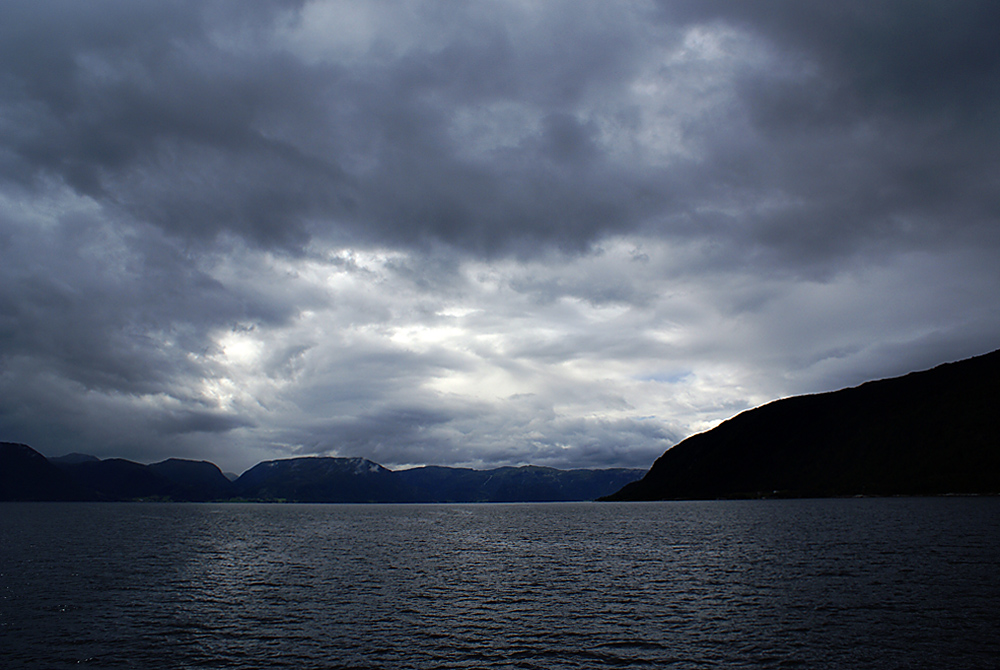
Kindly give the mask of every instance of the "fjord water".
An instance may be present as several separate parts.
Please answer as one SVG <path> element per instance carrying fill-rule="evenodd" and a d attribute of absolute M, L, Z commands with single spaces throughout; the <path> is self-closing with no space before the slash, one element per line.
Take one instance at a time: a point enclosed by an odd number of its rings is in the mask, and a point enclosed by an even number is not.
<path fill-rule="evenodd" d="M 1000 498 L 938 498 L 644 503 L 411 505 L 119 504 L 12 503 L 0 505 L 0 663 L 7 668 L 412 668 L 786 667 L 821 668 L 997 667 L 1000 655 Z"/>

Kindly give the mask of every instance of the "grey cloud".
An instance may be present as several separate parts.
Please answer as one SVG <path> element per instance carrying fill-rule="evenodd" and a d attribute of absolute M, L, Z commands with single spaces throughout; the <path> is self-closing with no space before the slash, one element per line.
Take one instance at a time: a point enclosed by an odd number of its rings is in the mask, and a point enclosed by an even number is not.
<path fill-rule="evenodd" d="M 647 467 L 667 448 L 678 441 L 678 434 L 664 427 L 660 422 L 635 420 L 607 421 L 582 419 L 560 420 L 548 424 L 544 438 L 527 435 L 523 428 L 512 423 L 502 407 L 451 406 L 434 409 L 410 407 L 396 407 L 344 421 L 312 425 L 294 434 L 295 441 L 302 445 L 294 453 L 304 455 L 361 455 L 390 466 L 453 463 L 480 468 L 529 463 L 561 468 L 586 467 Z M 500 440 L 493 441 L 494 432 L 513 431 Z M 484 440 L 471 449 L 468 443 L 470 438 Z M 478 426 L 470 434 L 469 427 L 473 422 Z"/>
<path fill-rule="evenodd" d="M 649 180 L 610 168 L 593 149 L 588 129 L 570 114 L 587 89 L 628 72 L 633 49 L 623 29 L 550 15 L 542 24 L 550 30 L 565 28 L 571 32 L 557 43 L 521 25 L 521 36 L 498 34 L 485 41 L 459 40 L 438 50 L 414 50 L 386 63 L 339 64 L 307 63 L 266 47 L 267 31 L 288 14 L 272 6 L 269 21 L 239 5 L 224 5 L 230 13 L 200 9 L 198 5 L 154 5 L 147 13 L 121 5 L 105 5 L 102 23 L 49 17 L 44 7 L 20 11 L 17 59 L 8 53 L 3 101 L 19 121 L 6 132 L 8 177 L 27 183 L 48 176 L 59 178 L 80 192 L 179 235 L 211 239 L 221 231 L 231 231 L 259 244 L 300 248 L 314 234 L 395 240 L 420 245 L 428 236 L 487 254 L 536 238 L 579 250 L 604 229 L 628 227 L 642 211 L 633 202 Z M 545 126 L 537 142 L 527 142 L 506 159 L 474 164 L 458 158 L 446 128 L 454 107 L 519 99 L 541 112 Z M 220 46 L 216 30 L 251 41 L 245 48 Z M 55 32 L 64 39 L 46 58 L 27 57 L 46 47 Z M 240 33 L 249 11 L 257 17 L 249 38 Z M 572 180 L 560 171 L 572 161 Z"/>
<path fill-rule="evenodd" d="M 195 432 L 219 433 L 254 424 L 245 408 L 225 409 L 204 392 L 204 382 L 219 376 L 217 334 L 241 328 L 276 328 L 288 323 L 301 309 L 317 306 L 319 297 L 307 290 L 290 295 L 280 291 L 281 280 L 259 287 L 260 274 L 251 281 L 230 276 L 225 283 L 211 275 L 220 257 L 238 258 L 237 249 L 191 252 L 148 225 L 122 230 L 85 203 L 61 200 L 51 193 L 37 196 L 37 209 L 54 213 L 50 218 L 26 215 L 13 206 L 0 211 L 0 226 L 5 230 L 0 277 L 0 433 L 22 435 L 25 441 L 68 451 L 86 449 L 105 455 L 130 455 L 152 452 L 169 455 L 190 449 L 171 437 Z M 290 374 L 299 345 L 272 352 L 274 375 Z"/>
<path fill-rule="evenodd" d="M 209 433 L 223 433 L 231 431 L 237 428 L 252 426 L 252 422 L 244 418 L 217 413 L 209 412 L 181 411 L 158 417 L 154 423 L 157 431 L 162 434 Z"/>
<path fill-rule="evenodd" d="M 994 245 L 998 201 L 993 176 L 998 171 L 996 113 L 1000 104 L 1000 52 L 989 28 L 999 17 L 993 3 L 966 2 L 955 5 L 930 2 L 880 4 L 877 8 L 865 3 L 772 3 L 662 2 L 663 13 L 671 21 L 730 25 L 763 37 L 783 64 L 800 63 L 799 70 L 752 73 L 736 83 L 745 114 L 742 139 L 711 128 L 700 129 L 713 145 L 705 179 L 723 189 L 764 201 L 777 194 L 790 202 L 771 213 L 744 212 L 720 230 L 735 243 L 778 252 L 766 256 L 787 266 L 830 261 L 885 248 L 927 248 L 969 235 Z"/>
<path fill-rule="evenodd" d="M 164 387 L 173 376 L 197 373 L 186 354 L 191 351 L 205 351 L 211 346 L 207 331 L 246 320 L 274 324 L 284 321 L 299 307 L 270 302 L 262 295 L 240 294 L 240 287 L 226 287 L 204 272 L 172 243 L 147 230 L 139 238 L 118 237 L 113 229 L 89 216 L 71 215 L 56 223 L 53 229 L 42 233 L 26 222 L 18 225 L 16 238 L 7 249 L 0 290 L 0 303 L 5 306 L 0 335 L 3 341 L 2 357 L 28 356 L 87 387 L 135 393 L 153 392 Z"/>
<path fill-rule="evenodd" d="M 762 33 L 777 43 L 813 57 L 835 85 L 847 88 L 837 102 L 841 105 L 856 105 L 868 113 L 888 103 L 887 113 L 911 114 L 971 111 L 981 105 L 996 105 L 999 91 L 995 76 L 1000 60 L 1000 50 L 990 30 L 1000 16 L 1000 11 L 994 3 L 972 0 L 944 4 L 930 0 L 885 2 L 875 6 L 862 2 L 826 3 L 815 1 L 799 2 L 792 6 L 770 1 L 749 3 L 695 2 L 684 0 L 664 0 L 660 5 L 668 21 L 723 21 Z M 842 118 L 828 113 L 826 122 Z"/>
<path fill-rule="evenodd" d="M 526 441 L 528 445 L 518 455 L 521 461 L 558 468 L 579 467 L 597 468 L 612 467 L 631 467 L 646 468 L 666 449 L 679 441 L 679 435 L 660 422 L 631 419 L 622 420 L 564 419 L 555 423 L 551 432 L 544 440 Z M 567 453 L 566 445 L 572 445 L 571 457 Z"/>
<path fill-rule="evenodd" d="M 436 239 L 478 254 L 533 253 L 539 242 L 577 252 L 607 235 L 645 227 L 667 236 L 714 236 L 725 246 L 744 250 L 744 263 L 780 263 L 791 268 L 826 264 L 887 244 L 936 245 L 944 235 L 942 217 L 962 218 L 947 228 L 981 225 L 997 216 L 992 181 L 996 166 L 997 51 L 986 28 L 996 11 L 983 3 L 964 3 L 959 12 L 930 3 L 882 6 L 754 3 L 663 3 L 668 25 L 658 30 L 643 27 L 646 16 L 586 3 L 570 12 L 558 2 L 528 19 L 495 7 L 484 17 L 465 7 L 446 17 L 453 29 L 440 43 L 351 60 L 309 62 L 270 45 L 274 29 L 296 15 L 286 4 L 153 4 L 144 9 L 108 2 L 99 23 L 80 8 L 63 15 L 40 8 L 18 10 L 19 38 L 10 42 L 3 99 L 17 121 L 7 130 L 7 175 L 23 181 L 54 175 L 81 192 L 178 235 L 208 240 L 227 230 L 261 245 L 300 249 L 314 236 L 410 245 L 423 249 Z M 648 64 L 651 49 L 675 45 L 685 25 L 732 25 L 759 38 L 775 66 L 734 69 L 734 102 L 684 124 L 684 132 L 704 153 L 657 167 L 615 160 L 596 140 L 595 113 L 628 127 L 628 86 Z M 507 103 L 521 105 L 539 125 L 473 161 L 451 132 L 456 111 Z M 705 214 L 728 202 L 743 209 L 734 219 Z M 665 83 L 695 75 L 676 65 L 663 68 Z M 421 20 L 445 20 L 421 9 Z M 44 58 L 54 34 L 63 38 Z"/>
<path fill-rule="evenodd" d="M 51 6 L 41 3 L 18 10 L 6 26 L 18 32 L 1 55 L 7 68 L 2 101 L 19 122 L 3 139 L 13 157 L 6 170 L 8 176 L 26 183 L 49 176 L 60 178 L 79 192 L 120 207 L 130 215 L 185 235 L 211 238 L 220 230 L 232 230 L 260 243 L 293 245 L 306 239 L 302 218 L 321 200 L 332 197 L 317 191 L 317 179 L 324 190 L 336 184 L 339 175 L 335 163 L 316 160 L 291 144 L 267 136 L 263 119 L 317 114 L 308 69 L 279 57 L 263 60 L 253 57 L 252 44 L 237 58 L 212 43 L 212 19 L 227 15 L 226 30 L 240 30 L 259 22 L 259 4 L 240 4 L 236 17 L 219 10 L 236 4 L 166 3 L 104 3 L 102 7 Z M 272 2 L 267 14 L 273 18 L 282 5 Z M 283 173 L 289 174 L 277 189 L 273 180 Z"/>

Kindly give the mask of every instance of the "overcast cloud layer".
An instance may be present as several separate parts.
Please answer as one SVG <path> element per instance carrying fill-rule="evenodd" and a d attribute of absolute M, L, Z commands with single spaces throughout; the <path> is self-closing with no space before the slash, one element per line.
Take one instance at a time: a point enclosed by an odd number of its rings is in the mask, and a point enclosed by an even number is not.
<path fill-rule="evenodd" d="M 647 466 L 673 443 L 749 407 L 783 396 L 834 389 L 1000 348 L 1000 2 L 774 2 L 530 0 L 231 1 L 0 1 L 0 427 L 0 440 L 27 442 L 50 456 L 75 451 L 151 462 L 171 456 L 206 458 L 237 472 L 262 459 L 315 454 L 367 457 L 389 466 L 542 464 L 560 467 Z"/>

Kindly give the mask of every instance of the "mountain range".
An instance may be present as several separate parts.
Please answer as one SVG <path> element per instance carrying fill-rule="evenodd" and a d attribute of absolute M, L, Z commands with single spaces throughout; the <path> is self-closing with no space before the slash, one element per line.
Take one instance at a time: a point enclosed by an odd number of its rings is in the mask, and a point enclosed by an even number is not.
<path fill-rule="evenodd" d="M 667 450 L 642 479 L 630 484 L 604 500 L 628 501 L 682 499 L 979 494 L 1000 494 L 1000 350 L 996 352 L 902 376 L 827 393 L 786 398 L 744 412 L 706 432 L 694 435 Z"/>
<path fill-rule="evenodd" d="M 25 444 L 0 443 L 0 501 L 127 501 L 131 500 L 212 501 L 246 500 L 331 503 L 386 502 L 507 502 L 592 500 L 615 491 L 644 474 L 642 469 L 566 470 L 529 466 L 479 470 L 434 466 L 395 471 L 363 458 L 296 458 L 261 462 L 232 482 L 213 462 L 173 459 L 147 465 L 116 458 L 102 460 L 90 455 L 73 454 L 49 459 Z"/>
<path fill-rule="evenodd" d="M 362 458 L 296 458 L 261 462 L 233 481 L 210 462 L 174 459 L 147 465 L 121 459 L 101 459 L 80 453 L 49 459 L 24 444 L 0 443 L 0 500 L 162 500 L 195 501 L 236 500 L 314 502 L 489 502 L 603 500 L 624 501 L 684 499 L 975 494 L 1000 494 L 1000 355 L 1000 351 L 911 374 L 826 393 L 790 397 L 748 410 L 667 450 L 650 469 L 562 470 L 533 466 L 479 470 L 433 466 L 394 471 Z"/>

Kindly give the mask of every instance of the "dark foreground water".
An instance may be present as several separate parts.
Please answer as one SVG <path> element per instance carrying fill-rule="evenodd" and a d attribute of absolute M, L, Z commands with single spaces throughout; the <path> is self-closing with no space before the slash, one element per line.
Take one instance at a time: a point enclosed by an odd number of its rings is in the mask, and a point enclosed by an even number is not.
<path fill-rule="evenodd" d="M 1000 667 L 1000 499 L 954 498 L 603 504 L 345 506 L 341 505 L 0 504 L 0 668 L 594 668 L 611 667 L 988 668 Z"/>

